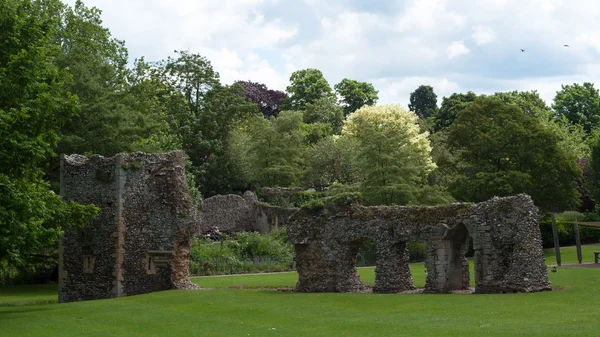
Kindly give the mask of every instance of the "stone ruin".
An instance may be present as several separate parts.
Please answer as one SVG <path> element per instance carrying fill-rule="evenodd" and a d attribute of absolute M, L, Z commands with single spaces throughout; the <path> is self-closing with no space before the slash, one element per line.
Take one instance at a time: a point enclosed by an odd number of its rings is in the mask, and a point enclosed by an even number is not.
<path fill-rule="evenodd" d="M 524 292 L 550 290 L 539 231 L 537 209 L 528 195 L 494 199 L 478 204 L 457 204 L 433 207 L 366 207 L 355 204 L 329 205 L 321 209 L 288 209 L 260 203 L 252 192 L 246 192 L 243 196 L 229 195 L 207 198 L 200 205 L 202 217 L 198 216 L 196 206 L 189 193 L 185 179 L 183 151 L 163 154 L 122 154 L 109 158 L 98 156 L 87 157 L 79 155 L 61 156 L 61 195 L 67 201 L 97 205 L 100 209 L 99 215 L 83 229 L 67 227 L 59 248 L 59 303 L 117 297 L 170 289 L 198 289 L 189 279 L 189 256 L 192 239 L 203 231 L 216 226 L 224 232 L 255 231 L 266 232 L 286 222 L 288 235 L 296 250 L 296 264 L 299 277 L 296 289 L 301 292 L 355 292 L 369 289 L 359 279 L 356 269 L 357 255 L 363 240 L 373 240 L 377 246 L 375 292 L 392 293 L 415 289 L 410 271 L 407 241 L 424 241 L 428 247 L 426 293 L 441 293 L 468 288 L 470 276 L 466 255 L 470 236 L 474 243 L 475 293 Z"/>
<path fill-rule="evenodd" d="M 292 214 L 298 210 L 297 208 L 288 208 L 273 206 L 260 202 L 254 193 L 247 191 L 243 196 L 235 195 L 217 195 L 203 200 L 201 206 L 201 220 L 206 231 L 217 226 L 220 232 L 230 233 L 246 231 L 256 231 L 261 233 L 265 233 L 277 229 L 285 224 L 286 219 Z"/>
<path fill-rule="evenodd" d="M 83 229 L 67 228 L 61 242 L 59 256 L 59 302 L 65 302 L 125 296 L 175 288 L 188 289 L 197 287 L 189 281 L 189 256 L 191 241 L 198 231 L 198 221 L 196 208 L 187 188 L 184 170 L 184 156 L 182 152 L 172 152 L 164 154 L 122 154 L 109 158 L 98 156 L 86 157 L 79 155 L 61 156 L 61 195 L 67 201 L 74 201 L 84 204 L 94 204 L 100 208 L 99 216 Z"/>
<path fill-rule="evenodd" d="M 356 268 L 357 255 L 363 240 L 373 240 L 376 245 L 376 278 L 373 292 L 384 293 L 395 293 L 415 290 L 409 266 L 408 241 L 425 242 L 427 248 L 425 293 L 446 293 L 469 288 L 469 266 L 465 256 L 472 236 L 475 253 L 474 258 L 475 293 L 506 293 L 550 290 L 538 224 L 538 211 L 529 196 L 522 194 L 513 197 L 496 198 L 477 204 L 456 204 L 432 207 L 404 207 L 388 206 L 366 207 L 356 204 L 348 205 L 334 205 L 319 209 L 303 208 L 290 217 L 286 226 L 290 240 L 295 245 L 297 270 L 299 275 L 296 290 L 300 292 L 360 292 L 368 289 L 358 276 Z"/>

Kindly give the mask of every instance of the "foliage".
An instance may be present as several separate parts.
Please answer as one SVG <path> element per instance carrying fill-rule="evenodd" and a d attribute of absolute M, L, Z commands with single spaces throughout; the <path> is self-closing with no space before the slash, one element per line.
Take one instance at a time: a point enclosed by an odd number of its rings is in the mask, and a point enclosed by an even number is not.
<path fill-rule="evenodd" d="M 302 113 L 293 111 L 282 111 L 277 118 L 267 119 L 254 117 L 248 120 L 248 124 L 236 132 L 247 133 L 247 144 L 237 144 L 247 148 L 234 150 L 247 156 L 246 163 L 250 166 L 248 179 L 259 186 L 265 187 L 272 186 L 290 186 L 299 184 L 302 174 L 302 162 L 304 135 L 302 131 Z"/>
<path fill-rule="evenodd" d="M 287 232 L 284 230 L 280 230 L 267 233 L 262 235 L 257 232 L 243 232 L 235 234 L 235 241 L 228 242 L 229 248 L 238 256 L 242 258 L 267 257 L 293 257 L 294 253 L 294 249 L 292 245 L 287 242 Z"/>
<path fill-rule="evenodd" d="M 425 119 L 436 115 L 438 109 L 437 104 L 437 96 L 434 92 L 432 87 L 427 85 L 421 85 L 414 91 L 410 95 L 410 102 L 408 106 L 410 111 L 414 111 L 419 118 Z"/>
<path fill-rule="evenodd" d="M 590 139 L 591 154 L 589 160 L 589 168 L 587 171 L 587 182 L 586 187 L 589 192 L 592 199 L 598 204 L 600 204 L 600 132 L 595 132 Z"/>
<path fill-rule="evenodd" d="M 294 71 L 290 77 L 290 85 L 285 89 L 290 96 L 285 105 L 286 110 L 304 110 L 307 104 L 313 103 L 321 98 L 333 95 L 333 91 L 320 70 L 312 68 Z"/>
<path fill-rule="evenodd" d="M 60 197 L 54 193 L 43 179 L 43 173 L 40 167 L 44 161 L 55 155 L 54 150 L 59 139 L 59 127 L 74 114 L 75 99 L 64 91 L 64 81 L 68 78 L 67 74 L 56 67 L 53 63 L 61 51 L 54 42 L 58 27 L 58 14 L 63 6 L 58 1 L 18 1 L 10 0 L 0 3 L 0 261 L 18 265 L 30 254 L 38 252 L 40 248 L 55 244 L 65 223 L 82 226 L 98 211 L 96 207 L 63 202 Z"/>
<path fill-rule="evenodd" d="M 494 93 L 492 96 L 499 99 L 505 103 L 517 105 L 522 111 L 528 115 L 535 117 L 544 117 L 553 112 L 547 105 L 536 90 L 528 91 L 516 91 Z"/>
<path fill-rule="evenodd" d="M 406 111 L 398 105 L 384 105 L 375 107 L 366 106 L 358 110 L 349 116 L 344 125 L 343 133 L 355 138 L 358 143 L 358 166 L 364 178 L 361 182 L 361 191 L 366 204 L 406 204 L 412 202 L 415 198 L 413 194 L 429 172 L 436 167 L 430 156 L 431 149 L 427 132 L 421 133 L 417 122 L 418 118 L 413 112 Z"/>
<path fill-rule="evenodd" d="M 207 239 L 199 239 L 194 242 L 190 254 L 190 262 L 193 273 L 199 273 L 204 275 L 230 273 L 233 271 L 240 272 L 283 271 L 292 269 L 294 255 L 294 247 L 288 242 L 286 230 L 277 230 L 262 235 L 257 232 L 244 232 L 235 234 L 233 239 L 218 244 Z"/>
<path fill-rule="evenodd" d="M 552 107 L 558 116 L 565 116 L 570 123 L 582 125 L 585 131 L 589 134 L 600 122 L 600 95 L 598 89 L 594 88 L 594 84 L 589 82 L 584 82 L 582 86 L 576 83 L 572 85 L 561 85 L 562 89 L 557 92 Z"/>
<path fill-rule="evenodd" d="M 334 96 L 327 96 L 316 99 L 315 102 L 307 103 L 303 112 L 303 119 L 306 124 L 321 123 L 325 123 L 330 125 L 331 131 L 335 134 L 339 134 L 343 125 L 344 115 L 343 109 L 338 105 Z"/>
<path fill-rule="evenodd" d="M 573 156 L 561 149 L 555 136 L 534 117 L 527 115 L 517 106 L 504 103 L 496 98 L 481 98 L 459 113 L 457 119 L 450 128 L 448 139 L 451 150 L 458 155 L 462 163 L 460 176 L 451 186 L 452 193 L 458 200 L 478 202 L 486 200 L 494 196 L 506 196 L 521 193 L 527 193 L 532 197 L 536 205 L 545 211 L 558 211 L 575 207 L 579 196 L 575 181 L 581 173 Z"/>
<path fill-rule="evenodd" d="M 297 190 L 293 189 L 291 190 L 287 189 L 281 193 L 267 193 L 265 188 L 257 190 L 257 195 L 260 200 L 270 205 L 277 206 L 292 208 L 299 208 L 313 200 L 322 198 L 325 193 L 311 190 Z"/>
<path fill-rule="evenodd" d="M 60 14 L 62 20 L 56 38 L 60 43 L 61 52 L 55 62 L 59 68 L 72 75 L 65 81 L 65 90 L 76 95 L 79 99 L 77 108 L 79 113 L 62 126 L 61 131 L 63 137 L 59 145 L 59 153 L 75 153 L 113 155 L 119 152 L 131 151 L 133 144 L 158 131 L 165 123 L 161 124 L 160 112 L 151 111 L 136 104 L 140 99 L 136 97 L 129 83 L 130 72 L 127 68 L 127 51 L 123 41 L 112 38 L 109 30 L 102 26 L 101 11 L 94 7 L 88 8 L 80 1 L 76 1 L 74 8 L 65 7 Z"/>
<path fill-rule="evenodd" d="M 343 108 L 344 116 L 346 116 L 366 105 L 370 106 L 375 105 L 378 99 L 378 92 L 371 83 L 352 80 L 345 78 L 340 83 L 333 85 L 336 92 L 341 98 Z"/>
<path fill-rule="evenodd" d="M 280 111 L 280 108 L 283 103 L 288 97 L 286 93 L 281 91 L 269 89 L 265 84 L 249 81 L 236 81 L 243 86 L 246 99 L 256 104 L 259 110 L 267 120 L 271 117 L 276 117 Z"/>
<path fill-rule="evenodd" d="M 589 149 L 585 140 L 587 136 L 586 132 L 581 125 L 570 123 L 568 119 L 564 116 L 557 116 L 534 89 L 533 91 L 516 91 L 496 93 L 490 97 L 497 98 L 506 103 L 516 105 L 528 115 L 535 117 L 547 128 L 554 133 L 559 142 L 559 146 L 568 153 L 572 153 L 577 158 L 582 158 L 588 155 Z"/>
<path fill-rule="evenodd" d="M 444 97 L 441 104 L 440 108 L 435 116 L 434 129 L 437 131 L 443 128 L 447 128 L 453 123 L 457 116 L 458 112 L 470 106 L 473 101 L 474 101 L 479 97 L 473 92 L 470 91 L 465 94 L 459 93 L 455 93 L 448 97 Z M 484 95 L 478 96 L 483 97 Z"/>
<path fill-rule="evenodd" d="M 356 158 L 358 147 L 358 143 L 354 138 L 346 136 L 331 136 L 322 139 L 318 142 L 307 149 L 305 156 L 305 164 L 307 168 L 304 179 L 307 186 L 318 188 L 326 187 L 337 182 L 343 184 L 351 184 L 359 181 L 359 173 L 357 169 Z"/>

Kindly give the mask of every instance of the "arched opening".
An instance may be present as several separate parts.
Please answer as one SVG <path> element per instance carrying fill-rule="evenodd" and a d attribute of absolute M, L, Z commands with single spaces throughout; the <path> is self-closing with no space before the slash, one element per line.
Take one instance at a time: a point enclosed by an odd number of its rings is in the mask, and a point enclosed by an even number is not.
<path fill-rule="evenodd" d="M 440 243 L 438 250 L 438 266 L 442 268 L 436 268 L 437 276 L 437 280 L 443 284 L 438 284 L 438 288 L 445 292 L 456 290 L 463 290 L 469 287 L 470 278 L 468 261 L 466 258 L 466 254 L 469 249 L 469 241 L 470 237 L 468 229 L 462 224 L 458 224 L 453 228 L 446 231 Z"/>

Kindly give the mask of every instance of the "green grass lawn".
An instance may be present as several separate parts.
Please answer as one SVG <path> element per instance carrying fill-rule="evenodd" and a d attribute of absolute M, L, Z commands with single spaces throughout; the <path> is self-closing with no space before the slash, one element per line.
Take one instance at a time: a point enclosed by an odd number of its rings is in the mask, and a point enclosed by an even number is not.
<path fill-rule="evenodd" d="M 560 269 L 549 276 L 553 286 L 565 288 L 556 291 L 528 294 L 474 295 L 437 295 L 353 294 L 328 293 L 310 294 L 278 291 L 270 288 L 293 287 L 298 276 L 294 273 L 236 276 L 201 277 L 193 280 L 210 290 L 192 291 L 167 291 L 115 299 L 62 304 L 45 302 L 56 300 L 56 285 L 0 288 L 0 336 L 512 336 L 600 336 L 599 313 L 596 309 L 600 299 L 600 269 Z M 424 286 L 423 263 L 411 265 L 416 286 Z M 374 268 L 359 268 L 360 277 L 368 284 L 374 284 Z M 563 248 L 562 263 L 576 263 L 575 248 Z M 600 246 L 584 246 L 584 261 L 592 261 L 592 251 L 600 250 Z M 553 250 L 548 250 L 547 264 L 553 264 Z"/>

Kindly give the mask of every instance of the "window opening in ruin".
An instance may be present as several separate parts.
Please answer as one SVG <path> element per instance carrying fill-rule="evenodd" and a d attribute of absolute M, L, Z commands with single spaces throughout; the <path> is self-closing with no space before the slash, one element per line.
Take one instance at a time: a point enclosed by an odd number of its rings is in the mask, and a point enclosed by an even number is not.
<path fill-rule="evenodd" d="M 376 245 L 374 240 L 370 239 L 363 239 L 358 243 L 360 248 L 359 247 L 356 265 L 357 267 L 372 266 L 376 266 Z"/>

